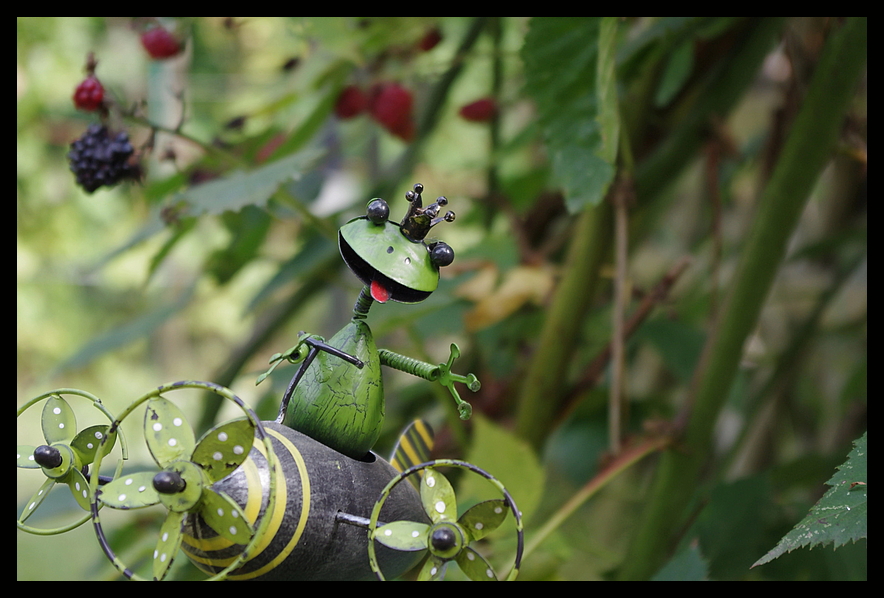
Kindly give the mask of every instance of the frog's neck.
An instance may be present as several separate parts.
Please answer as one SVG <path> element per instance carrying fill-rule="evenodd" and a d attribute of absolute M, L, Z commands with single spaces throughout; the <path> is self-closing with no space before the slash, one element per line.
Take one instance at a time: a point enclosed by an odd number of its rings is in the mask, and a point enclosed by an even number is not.
<path fill-rule="evenodd" d="M 368 286 L 364 286 L 361 291 L 353 310 L 353 319 L 358 320 L 365 319 L 374 301 L 370 293 L 370 290 Z"/>

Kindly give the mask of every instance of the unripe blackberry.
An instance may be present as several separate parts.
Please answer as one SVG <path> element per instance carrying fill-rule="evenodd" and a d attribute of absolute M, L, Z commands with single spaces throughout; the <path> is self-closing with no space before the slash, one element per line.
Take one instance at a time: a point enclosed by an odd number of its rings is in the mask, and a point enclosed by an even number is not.
<path fill-rule="evenodd" d="M 344 88 L 340 93 L 336 101 L 335 108 L 335 113 L 337 117 L 343 120 L 352 118 L 362 113 L 366 108 L 368 103 L 368 99 L 362 90 L 353 84 Z"/>
<path fill-rule="evenodd" d="M 102 104 L 104 96 L 104 88 L 97 78 L 90 74 L 89 76 L 78 85 L 73 96 L 73 101 L 76 108 L 85 111 L 96 111 Z"/>
<path fill-rule="evenodd" d="M 490 98 L 484 98 L 463 106 L 459 111 L 460 116 L 466 120 L 476 122 L 486 122 L 491 120 L 495 114 L 497 109 L 495 101 Z"/>
<path fill-rule="evenodd" d="M 165 28 L 160 26 L 150 29 L 141 35 L 141 41 L 143 46 L 152 58 L 157 59 L 165 59 L 173 57 L 180 53 L 182 46 L 180 42 Z"/>
<path fill-rule="evenodd" d="M 102 186 L 111 186 L 125 179 L 134 179 L 138 177 L 139 169 L 128 161 L 134 151 L 127 134 L 123 131 L 111 136 L 106 127 L 98 124 L 92 124 L 83 135 L 72 143 L 68 156 L 71 171 L 75 174 L 77 183 L 90 194 Z"/>
<path fill-rule="evenodd" d="M 413 97 L 410 91 L 396 83 L 389 83 L 385 84 L 376 84 L 369 92 L 369 110 L 373 119 L 379 123 L 391 133 L 406 141 L 411 141 L 415 133 L 415 127 L 412 115 Z"/>

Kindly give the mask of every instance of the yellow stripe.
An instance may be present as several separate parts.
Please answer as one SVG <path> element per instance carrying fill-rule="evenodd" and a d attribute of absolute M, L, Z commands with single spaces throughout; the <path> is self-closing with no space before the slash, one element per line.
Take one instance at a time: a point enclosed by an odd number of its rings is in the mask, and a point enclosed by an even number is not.
<path fill-rule="evenodd" d="M 400 439 L 393 456 L 391 463 L 397 470 L 401 472 L 416 464 L 428 461 L 433 445 L 433 434 L 431 428 L 422 420 L 415 420 L 405 431 Z"/>
<path fill-rule="evenodd" d="M 301 480 L 302 490 L 302 507 L 298 525 L 296 530 L 286 547 L 271 561 L 261 568 L 246 574 L 236 575 L 229 575 L 230 579 L 242 580 L 254 578 L 264 574 L 277 566 L 287 558 L 299 541 L 305 528 L 309 515 L 311 491 L 309 477 L 305 463 L 299 451 L 288 439 L 272 429 L 268 429 L 267 432 L 277 438 L 290 452 L 296 462 Z M 274 534 L 269 533 L 269 529 L 263 541 L 258 545 L 256 554 L 260 554 L 273 539 Z M 271 529 L 278 530 L 277 517 L 281 497 L 278 497 Z M 284 516 L 286 500 L 282 500 L 282 511 Z"/>

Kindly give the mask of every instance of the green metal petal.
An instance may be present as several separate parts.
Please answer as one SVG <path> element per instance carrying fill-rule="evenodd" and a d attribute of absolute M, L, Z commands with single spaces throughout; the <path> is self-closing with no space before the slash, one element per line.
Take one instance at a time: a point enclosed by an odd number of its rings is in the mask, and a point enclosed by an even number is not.
<path fill-rule="evenodd" d="M 141 472 L 120 477 L 99 488 L 97 493 L 100 501 L 110 507 L 118 509 L 134 509 L 159 504 L 159 494 L 153 487 L 153 478 L 156 473 L 148 472 Z"/>
<path fill-rule="evenodd" d="M 55 483 L 55 480 L 48 477 L 37 491 L 28 501 L 19 519 L 19 523 L 24 523 L 48 495 L 52 487 Z"/>
<path fill-rule="evenodd" d="M 434 557 L 430 556 L 426 561 L 420 571 L 417 580 L 420 581 L 441 581 L 444 577 L 447 566 L 448 563 Z"/>
<path fill-rule="evenodd" d="M 240 506 L 227 496 L 210 489 L 205 489 L 200 504 L 200 514 L 208 525 L 221 536 L 237 544 L 247 545 L 255 533 Z"/>
<path fill-rule="evenodd" d="M 182 411 L 173 403 L 161 397 L 151 399 L 148 403 L 145 415 L 144 426 L 145 439 L 149 449 L 155 460 L 160 467 L 165 468 L 175 461 L 183 459 L 189 460 L 195 448 L 195 440 L 194 435 Z"/>
<path fill-rule="evenodd" d="M 17 467 L 31 469 L 40 469 L 40 465 L 35 462 L 33 454 L 36 447 L 28 445 L 17 445 Z"/>
<path fill-rule="evenodd" d="M 427 549 L 427 532 L 430 526 L 423 523 L 407 521 L 397 521 L 380 526 L 375 533 L 375 539 L 382 544 L 393 549 L 403 551 L 417 551 Z"/>
<path fill-rule="evenodd" d="M 462 571 L 473 581 L 498 581 L 497 577 L 490 565 L 478 552 L 468 547 L 466 547 L 455 559 Z"/>
<path fill-rule="evenodd" d="M 445 477 L 433 468 L 427 468 L 421 481 L 421 500 L 424 508 L 432 521 L 436 522 L 445 520 L 456 521 L 457 517 L 456 497 L 453 488 Z"/>
<path fill-rule="evenodd" d="M 458 522 L 466 531 L 471 541 L 479 540 L 489 533 L 497 529 L 505 519 L 509 509 L 504 499 L 495 499 L 479 503 L 467 510 Z"/>
<path fill-rule="evenodd" d="M 186 513 L 170 512 L 169 513 L 160 530 L 160 536 L 153 557 L 153 574 L 155 580 L 162 580 L 165 576 L 175 556 L 176 556 L 181 543 L 183 532 L 182 534 Z"/>
<path fill-rule="evenodd" d="M 95 425 L 87 428 L 78 433 L 71 443 L 71 447 L 78 456 L 81 464 L 89 464 L 93 462 L 99 446 L 102 440 L 107 433 L 109 425 Z M 105 443 L 104 455 L 108 454 L 115 444 L 116 438 L 116 433 Z"/>
<path fill-rule="evenodd" d="M 68 443 L 73 439 L 76 433 L 76 417 L 73 411 L 65 400 L 58 396 L 50 396 L 46 402 L 42 414 L 41 422 L 45 440 L 50 444 L 61 442 Z"/>
<path fill-rule="evenodd" d="M 248 456 L 254 441 L 255 426 L 249 419 L 244 418 L 225 423 L 210 430 L 201 438 L 193 452 L 192 461 L 203 468 L 211 482 L 219 481 L 231 473 L 245 461 Z"/>
<path fill-rule="evenodd" d="M 78 469 L 72 469 L 66 481 L 74 498 L 80 507 L 87 511 L 91 510 L 91 505 L 89 489 L 89 484 L 82 472 Z"/>

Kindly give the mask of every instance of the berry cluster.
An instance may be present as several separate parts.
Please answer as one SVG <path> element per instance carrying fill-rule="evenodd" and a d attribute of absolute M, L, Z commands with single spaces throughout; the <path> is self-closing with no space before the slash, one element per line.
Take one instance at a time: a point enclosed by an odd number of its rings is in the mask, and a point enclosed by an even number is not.
<path fill-rule="evenodd" d="M 125 131 L 112 136 L 104 125 L 92 124 L 83 135 L 72 143 L 68 156 L 71 171 L 75 174 L 77 183 L 90 194 L 102 186 L 111 186 L 125 179 L 138 179 L 139 169 L 137 165 L 128 163 L 134 150 Z"/>

